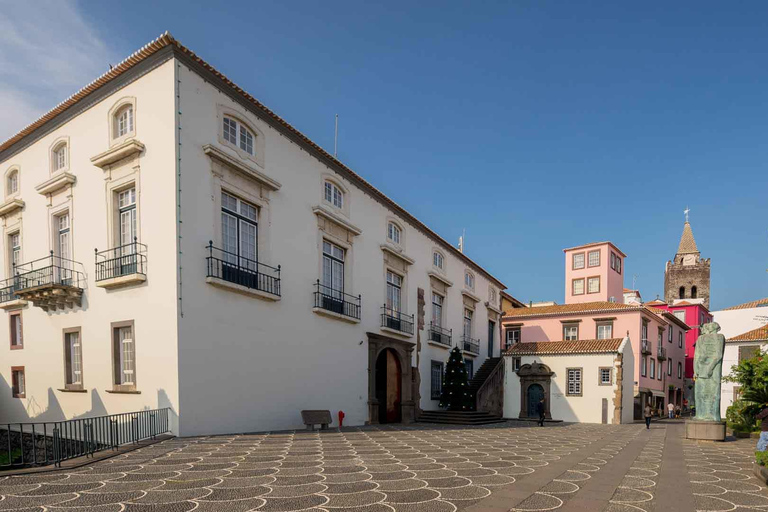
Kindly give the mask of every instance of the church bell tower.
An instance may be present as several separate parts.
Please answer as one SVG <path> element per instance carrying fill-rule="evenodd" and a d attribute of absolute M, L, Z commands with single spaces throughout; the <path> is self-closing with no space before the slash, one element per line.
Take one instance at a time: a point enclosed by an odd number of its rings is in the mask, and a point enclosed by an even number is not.
<path fill-rule="evenodd" d="M 695 303 L 701 303 L 709 309 L 710 295 L 710 259 L 702 259 L 697 247 L 688 218 L 689 209 L 685 210 L 686 219 L 676 255 L 672 261 L 668 261 L 665 269 L 664 292 L 665 301 L 670 305 L 683 300 Z"/>

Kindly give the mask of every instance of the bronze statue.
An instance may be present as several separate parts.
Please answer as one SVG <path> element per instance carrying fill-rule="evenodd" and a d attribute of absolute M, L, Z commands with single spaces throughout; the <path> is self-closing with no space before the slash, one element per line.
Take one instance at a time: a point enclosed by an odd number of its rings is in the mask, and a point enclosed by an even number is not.
<path fill-rule="evenodd" d="M 725 337 L 717 332 L 721 331 L 719 324 L 714 322 L 703 325 L 702 333 L 697 340 L 695 348 L 694 365 L 695 393 L 696 421 L 721 421 L 720 410 L 722 366 L 725 346 Z"/>

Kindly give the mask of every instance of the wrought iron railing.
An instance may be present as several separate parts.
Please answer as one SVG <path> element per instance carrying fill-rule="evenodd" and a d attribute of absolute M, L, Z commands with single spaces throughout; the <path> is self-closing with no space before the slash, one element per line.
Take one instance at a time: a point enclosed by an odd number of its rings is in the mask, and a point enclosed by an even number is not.
<path fill-rule="evenodd" d="M 650 354 L 652 353 L 651 346 L 650 342 L 647 340 L 641 340 L 641 354 Z"/>
<path fill-rule="evenodd" d="M 461 342 L 462 350 L 474 354 L 479 355 L 480 349 L 480 344 L 479 339 L 475 339 L 467 335 L 461 335 Z"/>
<path fill-rule="evenodd" d="M 116 450 L 119 446 L 152 438 L 170 431 L 170 408 L 142 411 L 68 420 L 56 422 L 0 423 L 0 468 L 55 464 L 60 465 L 62 461 L 83 456 L 92 456 L 98 452 L 110 449 Z"/>
<path fill-rule="evenodd" d="M 361 317 L 361 295 L 354 296 L 321 284 L 318 279 L 315 284 L 314 301 L 314 307 L 318 308 L 359 320 Z"/>
<path fill-rule="evenodd" d="M 429 341 L 437 343 L 450 347 L 452 342 L 452 329 L 446 329 L 436 325 L 430 322 L 429 331 Z"/>
<path fill-rule="evenodd" d="M 85 288 L 85 273 L 81 263 L 55 255 L 51 250 L 49 256 L 28 262 L 12 265 L 12 276 L 0 282 L 0 302 L 8 302 L 17 298 L 16 293 L 32 288 L 49 285 L 70 286 L 76 288 Z"/>
<path fill-rule="evenodd" d="M 96 276 L 95 278 L 96 282 L 124 276 L 137 274 L 146 275 L 147 257 L 147 246 L 138 242 L 135 237 L 134 242 L 100 252 L 95 248 L 95 262 Z"/>
<path fill-rule="evenodd" d="M 278 296 L 281 296 L 281 266 L 273 267 L 215 247 L 211 241 L 206 247 L 208 251 L 207 262 L 207 277 L 211 277 L 242 286 Z"/>
<path fill-rule="evenodd" d="M 381 319 L 381 326 L 402 332 L 408 334 L 413 334 L 414 322 L 414 316 L 405 314 L 401 312 L 387 307 L 385 304 L 382 308 Z"/>
<path fill-rule="evenodd" d="M 659 346 L 657 349 L 657 359 L 659 360 L 663 360 L 667 359 L 667 352 L 665 347 Z"/>

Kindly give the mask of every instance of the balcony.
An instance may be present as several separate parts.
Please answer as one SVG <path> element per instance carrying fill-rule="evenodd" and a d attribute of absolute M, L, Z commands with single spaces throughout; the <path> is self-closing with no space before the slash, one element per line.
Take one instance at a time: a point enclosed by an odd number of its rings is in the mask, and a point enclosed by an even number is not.
<path fill-rule="evenodd" d="M 384 329 L 396 331 L 403 334 L 409 335 L 413 335 L 414 327 L 414 316 L 405 314 L 399 311 L 397 311 L 384 305 L 382 308 L 381 319 L 381 327 Z"/>
<path fill-rule="evenodd" d="M 206 259 L 207 267 L 206 280 L 209 284 L 259 298 L 274 301 L 280 300 L 281 292 L 281 272 L 280 265 L 276 268 L 215 247 L 211 243 L 205 248 L 209 251 Z"/>
<path fill-rule="evenodd" d="M 452 343 L 452 330 L 443 328 L 430 323 L 429 330 L 429 336 L 428 341 L 439 344 L 450 348 Z"/>
<path fill-rule="evenodd" d="M 645 355 L 649 355 L 652 354 L 651 345 L 651 343 L 647 340 L 641 340 L 641 354 Z"/>
<path fill-rule="evenodd" d="M 146 245 L 138 243 L 135 238 L 133 243 L 99 252 L 95 248 L 95 268 L 96 272 L 95 281 L 96 286 L 107 288 L 121 287 L 146 281 L 147 251 Z"/>
<path fill-rule="evenodd" d="M 361 295 L 354 296 L 321 284 L 319 280 L 315 283 L 314 302 L 313 312 L 355 323 L 359 323 L 361 316 Z"/>
<path fill-rule="evenodd" d="M 657 358 L 659 361 L 668 359 L 667 358 L 667 352 L 665 347 L 659 346 L 657 349 Z"/>
<path fill-rule="evenodd" d="M 479 339 L 475 339 L 467 335 L 461 335 L 461 346 L 463 351 L 475 355 L 479 355 L 480 351 L 480 344 Z"/>
<path fill-rule="evenodd" d="M 4 303 L 11 301 L 30 301 L 35 306 L 40 307 L 45 311 L 54 311 L 81 305 L 85 282 L 85 274 L 81 263 L 57 256 L 51 251 L 50 256 L 26 263 L 15 265 L 13 271 L 14 276 L 0 284 L 0 301 Z"/>

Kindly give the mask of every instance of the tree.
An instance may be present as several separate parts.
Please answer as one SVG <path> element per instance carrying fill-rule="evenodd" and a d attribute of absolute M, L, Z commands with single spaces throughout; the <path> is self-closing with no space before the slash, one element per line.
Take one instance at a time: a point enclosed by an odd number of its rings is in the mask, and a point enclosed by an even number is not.
<path fill-rule="evenodd" d="M 469 389 L 467 370 L 461 351 L 458 347 L 454 347 L 451 352 L 446 367 L 439 406 L 452 411 L 471 411 L 473 408 L 473 397 Z"/>
<path fill-rule="evenodd" d="M 735 401 L 733 405 L 728 408 L 727 419 L 735 424 L 742 424 L 750 430 L 756 426 L 756 415 L 763 409 L 768 406 L 768 358 L 766 352 L 759 352 L 751 358 L 742 360 L 731 368 L 731 373 L 722 380 L 739 384 L 741 392 L 740 400 Z"/>

